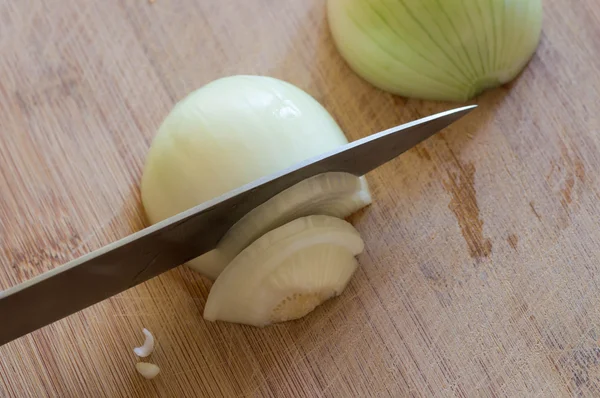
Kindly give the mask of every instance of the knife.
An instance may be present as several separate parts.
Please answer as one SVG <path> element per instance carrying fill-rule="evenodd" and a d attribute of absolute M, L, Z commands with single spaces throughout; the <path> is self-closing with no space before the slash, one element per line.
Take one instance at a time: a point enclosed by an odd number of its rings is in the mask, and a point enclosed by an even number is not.
<path fill-rule="evenodd" d="M 451 110 L 427 117 L 368 136 L 269 176 L 260 179 L 142 230 L 6 290 L 0 292 L 0 346 L 146 281 L 215 248 L 218 242 L 232 226 L 246 214 L 278 193 L 307 178 L 326 172 L 345 172 L 361 176 L 396 157 L 459 119 L 477 106 L 473 105 Z"/>

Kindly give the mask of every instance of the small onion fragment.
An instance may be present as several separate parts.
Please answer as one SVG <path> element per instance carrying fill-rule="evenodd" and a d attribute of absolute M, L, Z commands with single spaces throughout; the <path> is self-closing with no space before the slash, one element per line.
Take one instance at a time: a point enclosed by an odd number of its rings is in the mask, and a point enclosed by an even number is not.
<path fill-rule="evenodd" d="M 140 357 L 147 357 L 153 352 L 154 348 L 155 341 L 153 336 L 150 331 L 149 331 L 145 328 L 142 330 L 145 336 L 145 341 L 143 345 L 139 347 L 134 348 L 133 350 L 136 355 Z"/>
<path fill-rule="evenodd" d="M 158 375 L 160 371 L 160 369 L 157 365 L 150 363 L 143 362 L 140 362 L 136 363 L 136 368 L 139 374 L 140 373 L 144 378 L 148 379 L 152 379 Z"/>
<path fill-rule="evenodd" d="M 526 65 L 538 46 L 542 28 L 542 0 L 423 0 L 401 1 L 379 0 L 328 0 L 328 19 L 333 38 L 338 50 L 355 72 L 376 87 L 402 96 L 434 100 L 465 101 L 488 89 L 512 81 Z"/>

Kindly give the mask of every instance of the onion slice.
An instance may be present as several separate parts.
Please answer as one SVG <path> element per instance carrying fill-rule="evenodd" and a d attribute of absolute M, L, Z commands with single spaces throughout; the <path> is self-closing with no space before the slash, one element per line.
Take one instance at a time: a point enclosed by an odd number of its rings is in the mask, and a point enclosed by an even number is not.
<path fill-rule="evenodd" d="M 140 357 L 147 357 L 153 352 L 154 348 L 155 341 L 153 336 L 150 331 L 145 328 L 141 331 L 145 334 L 145 341 L 143 345 L 139 347 L 134 348 L 133 350 L 136 355 Z"/>
<path fill-rule="evenodd" d="M 297 219 L 264 235 L 245 249 L 228 265 L 215 282 L 209 294 L 204 312 L 205 319 L 212 321 L 220 320 L 257 326 L 265 326 L 273 323 L 296 319 L 303 317 L 329 298 L 339 295 L 345 288 L 358 265 L 355 256 L 362 252 L 364 244 L 358 233 L 351 224 L 341 219 L 322 215 L 316 215 Z"/>
<path fill-rule="evenodd" d="M 212 279 L 216 279 L 222 271 L 240 252 L 257 239 L 266 233 L 295 219 L 312 215 L 324 215 L 341 218 L 345 218 L 371 203 L 371 197 L 366 179 L 342 172 L 328 172 L 305 180 L 285 190 L 261 205 L 254 209 L 234 225 L 219 242 L 216 249 L 190 261 L 186 264 L 196 271 Z"/>
<path fill-rule="evenodd" d="M 148 379 L 152 379 L 158 375 L 160 371 L 160 369 L 157 365 L 150 363 L 143 362 L 140 362 L 136 363 L 136 368 L 139 374 L 140 373 L 144 378 Z"/>

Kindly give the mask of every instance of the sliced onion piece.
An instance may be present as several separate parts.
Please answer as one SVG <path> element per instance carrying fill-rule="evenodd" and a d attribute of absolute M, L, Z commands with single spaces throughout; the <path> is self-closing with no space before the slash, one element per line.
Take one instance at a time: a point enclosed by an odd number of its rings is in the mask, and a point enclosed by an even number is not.
<path fill-rule="evenodd" d="M 136 363 L 136 369 L 144 378 L 148 379 L 152 379 L 158 375 L 160 371 L 160 369 L 157 365 L 150 363 L 143 362 L 140 362 Z"/>
<path fill-rule="evenodd" d="M 333 217 L 321 215 L 315 215 L 296 219 L 264 235 L 245 249 L 228 265 L 215 282 L 208 297 L 204 313 L 205 320 L 214 321 L 218 320 L 260 326 L 296 319 L 303 317 L 329 298 L 339 295 L 345 288 L 358 265 L 355 256 L 362 252 L 364 244 L 356 229 L 346 221 Z"/>
<path fill-rule="evenodd" d="M 366 179 L 346 173 L 332 172 L 319 175 L 305 180 L 282 192 L 249 213 L 231 228 L 219 243 L 216 249 L 187 263 L 190 267 L 212 279 L 216 279 L 225 267 L 244 249 L 262 235 L 297 218 L 313 215 L 326 215 L 343 219 L 371 203 L 371 197 Z"/>
<path fill-rule="evenodd" d="M 141 331 L 144 333 L 145 337 L 145 341 L 143 345 L 139 347 L 134 348 L 133 350 L 136 355 L 140 357 L 146 357 L 150 355 L 153 351 L 154 349 L 154 342 L 155 344 L 154 338 L 150 331 L 145 328 Z"/>

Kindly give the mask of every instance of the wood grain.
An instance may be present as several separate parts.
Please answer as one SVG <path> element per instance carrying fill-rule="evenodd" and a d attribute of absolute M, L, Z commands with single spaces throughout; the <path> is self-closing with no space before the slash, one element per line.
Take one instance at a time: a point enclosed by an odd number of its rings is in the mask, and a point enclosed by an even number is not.
<path fill-rule="evenodd" d="M 264 329 L 205 322 L 201 316 L 210 283 L 182 267 L 0 348 L 0 397 L 401 397 L 551 397 L 600 395 L 600 231 L 598 227 L 600 187 L 596 172 L 600 167 L 600 5 L 594 0 L 566 1 L 546 0 L 543 39 L 536 55 L 518 81 L 478 97 L 479 110 L 473 115 L 368 176 L 376 202 L 351 219 L 366 239 L 367 250 L 360 258 L 361 268 L 342 296 L 323 305 L 306 319 Z M 375 89 L 352 73 L 335 50 L 328 33 L 323 1 L 239 1 L 155 0 L 52 2 L 22 0 L 0 2 L 0 288 L 9 287 L 143 227 L 138 188 L 144 157 L 157 127 L 176 101 L 190 91 L 218 77 L 233 74 L 262 74 L 284 79 L 308 91 L 332 113 L 351 140 L 455 105 L 401 99 Z M 158 347 L 150 359 L 163 369 L 159 377 L 148 382 L 135 373 L 133 347 L 143 342 L 143 326 L 155 333 Z"/>

